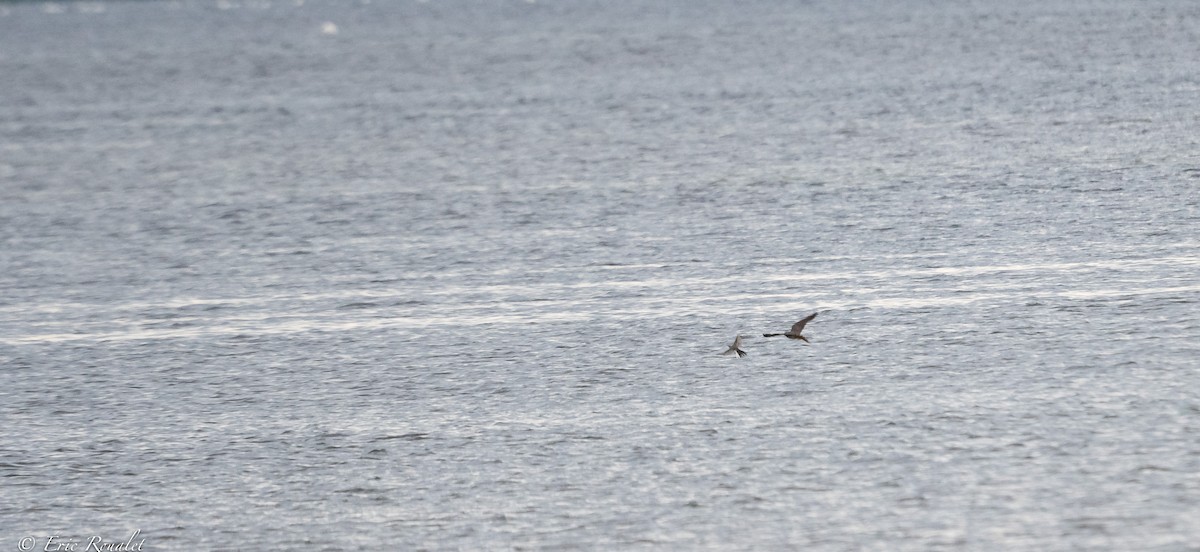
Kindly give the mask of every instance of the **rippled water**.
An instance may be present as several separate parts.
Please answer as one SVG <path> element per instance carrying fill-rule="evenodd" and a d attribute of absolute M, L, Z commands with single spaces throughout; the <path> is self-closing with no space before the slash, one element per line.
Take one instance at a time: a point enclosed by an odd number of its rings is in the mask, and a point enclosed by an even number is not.
<path fill-rule="evenodd" d="M 137 530 L 147 549 L 409 549 L 1197 550 L 1200 545 L 1200 143 L 1200 8 L 1189 2 L 1031 2 L 946 6 L 917 2 L 595 3 L 591 2 L 225 2 L 0 3 L 0 547 L 45 546 L 49 537 L 121 541 Z M 819 311 L 805 332 L 813 344 L 760 337 Z M 740 333 L 749 357 L 717 356 Z"/>

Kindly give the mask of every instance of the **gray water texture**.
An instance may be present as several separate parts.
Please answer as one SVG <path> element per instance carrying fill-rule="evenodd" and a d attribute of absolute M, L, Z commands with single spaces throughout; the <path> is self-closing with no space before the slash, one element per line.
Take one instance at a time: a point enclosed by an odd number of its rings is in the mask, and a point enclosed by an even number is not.
<path fill-rule="evenodd" d="M 66 539 L 144 540 L 145 550 L 1200 550 L 1200 5 L 1190 1 L 806 2 L 378 1 L 217 1 L 0 3 L 0 551 Z M 762 338 L 818 311 L 801 341 Z M 717 356 L 741 333 L 747 358 Z"/>

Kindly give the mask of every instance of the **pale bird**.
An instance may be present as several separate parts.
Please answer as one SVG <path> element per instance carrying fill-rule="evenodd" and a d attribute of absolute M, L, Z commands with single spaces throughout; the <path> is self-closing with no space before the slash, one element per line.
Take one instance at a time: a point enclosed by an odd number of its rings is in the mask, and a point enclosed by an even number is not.
<path fill-rule="evenodd" d="M 742 336 L 738 335 L 728 349 L 720 354 L 725 356 L 730 355 L 736 353 L 740 357 L 747 356 L 747 353 L 741 349 Z"/>
<path fill-rule="evenodd" d="M 806 324 L 815 318 L 818 313 L 814 313 L 795 323 L 787 333 L 766 333 L 762 335 L 765 337 L 772 337 L 782 335 L 790 339 L 797 339 L 802 340 L 807 343 L 810 343 L 808 339 L 801 334 Z"/>

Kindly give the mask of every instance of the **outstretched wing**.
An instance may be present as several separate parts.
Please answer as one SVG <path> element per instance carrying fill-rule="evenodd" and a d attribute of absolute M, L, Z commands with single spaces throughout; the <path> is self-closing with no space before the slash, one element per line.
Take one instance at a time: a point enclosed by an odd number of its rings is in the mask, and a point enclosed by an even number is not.
<path fill-rule="evenodd" d="M 732 345 L 730 345 L 728 349 L 720 355 L 727 355 L 736 354 L 740 357 L 746 356 L 745 352 L 741 350 L 741 337 L 739 334 L 735 339 Z"/>
<path fill-rule="evenodd" d="M 818 313 L 813 313 L 807 317 L 795 323 L 792 327 L 789 333 L 796 335 L 800 335 L 807 323 L 814 319 Z"/>

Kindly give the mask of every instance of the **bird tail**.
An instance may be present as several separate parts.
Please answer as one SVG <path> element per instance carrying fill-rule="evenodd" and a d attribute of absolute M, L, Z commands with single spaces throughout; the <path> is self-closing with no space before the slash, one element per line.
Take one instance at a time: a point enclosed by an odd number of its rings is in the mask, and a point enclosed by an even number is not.
<path fill-rule="evenodd" d="M 781 333 L 765 333 L 764 332 L 763 337 L 773 337 L 783 335 L 785 335 Z"/>

